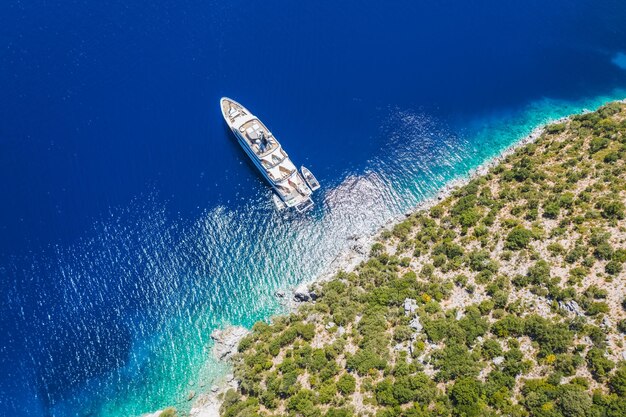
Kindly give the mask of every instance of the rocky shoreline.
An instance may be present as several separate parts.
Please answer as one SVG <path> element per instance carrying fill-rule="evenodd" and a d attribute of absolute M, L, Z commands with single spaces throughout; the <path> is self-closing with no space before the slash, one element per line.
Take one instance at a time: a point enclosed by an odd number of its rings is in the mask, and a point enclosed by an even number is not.
<path fill-rule="evenodd" d="M 370 235 L 364 236 L 353 235 L 347 239 L 355 241 L 348 249 L 337 255 L 325 271 L 312 281 L 301 283 L 293 291 L 293 297 L 290 304 L 290 310 L 296 309 L 299 303 L 312 300 L 307 298 L 306 294 L 316 294 L 312 287 L 317 283 L 324 282 L 330 280 L 340 271 L 351 271 L 369 257 L 369 249 L 379 235 L 386 230 L 390 230 L 397 224 L 414 213 L 428 210 L 449 196 L 457 189 L 465 185 L 477 177 L 484 176 L 492 168 L 499 164 L 518 149 L 534 142 L 543 134 L 546 127 L 551 124 L 567 122 L 574 114 L 547 123 L 534 129 L 529 135 L 509 146 L 496 156 L 486 161 L 466 174 L 450 181 L 434 196 L 424 200 L 403 214 L 390 219 Z"/>
<path fill-rule="evenodd" d="M 544 133 L 546 127 L 550 124 L 567 122 L 573 115 L 549 122 L 535 129 L 526 137 L 509 146 L 494 157 L 464 175 L 449 182 L 434 196 L 421 202 L 413 208 L 402 215 L 392 218 L 370 235 L 366 236 L 352 236 L 348 238 L 353 242 L 349 248 L 337 255 L 322 274 L 312 281 L 301 283 L 290 291 L 284 290 L 277 290 L 274 295 L 280 299 L 284 299 L 289 310 L 293 311 L 302 303 L 310 302 L 316 300 L 315 284 L 330 280 L 340 271 L 348 271 L 352 270 L 369 257 L 369 249 L 383 231 L 391 229 L 413 213 L 429 209 L 452 194 L 456 190 L 476 178 L 485 175 L 493 167 L 499 164 L 518 149 L 534 142 Z M 215 383 L 209 392 L 198 395 L 189 413 L 190 417 L 219 417 L 219 411 L 223 394 L 231 388 L 237 388 L 238 382 L 232 375 L 228 375 L 222 380 Z M 250 332 L 242 327 L 234 326 L 215 330 L 210 337 L 216 342 L 211 354 L 219 360 L 229 361 L 236 352 L 240 340 Z M 145 416 L 158 416 L 159 412 Z"/>

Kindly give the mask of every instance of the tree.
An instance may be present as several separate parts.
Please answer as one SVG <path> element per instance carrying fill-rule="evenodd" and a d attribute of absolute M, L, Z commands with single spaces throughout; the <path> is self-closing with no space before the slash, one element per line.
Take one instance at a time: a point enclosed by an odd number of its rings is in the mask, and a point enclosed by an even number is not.
<path fill-rule="evenodd" d="M 592 403 L 590 395 L 582 390 L 581 388 L 575 385 L 566 385 L 561 388 L 559 395 L 559 407 L 565 417 L 585 417 L 591 415 Z"/>
<path fill-rule="evenodd" d="M 417 374 L 410 377 L 410 381 L 411 387 L 414 392 L 414 400 L 423 406 L 427 406 L 430 402 L 434 400 L 437 394 L 437 389 L 436 384 L 429 376 L 422 372 L 417 373 Z"/>
<path fill-rule="evenodd" d="M 375 392 L 377 402 L 381 405 L 388 406 L 393 406 L 398 405 L 398 401 L 396 399 L 394 395 L 393 388 L 393 384 L 390 378 L 386 378 L 376 385 Z"/>
<path fill-rule="evenodd" d="M 626 398 L 626 364 L 622 364 L 616 371 L 609 381 L 609 385 L 612 391 L 621 396 Z"/>
<path fill-rule="evenodd" d="M 368 349 L 360 349 L 356 354 L 352 356 L 347 359 L 347 365 L 348 369 L 352 369 L 356 370 L 359 375 L 363 376 L 367 374 L 371 369 L 384 369 L 387 364 L 387 362 L 382 358 L 374 352 Z"/>
<path fill-rule="evenodd" d="M 356 379 L 351 375 L 346 373 L 341 376 L 337 382 L 337 389 L 344 395 L 350 395 L 355 392 L 356 384 Z"/>
<path fill-rule="evenodd" d="M 480 400 L 482 385 L 479 381 L 474 378 L 461 378 L 455 382 L 450 391 L 449 395 L 455 408 L 455 414 L 459 416 L 471 417 L 481 415 L 482 401 Z"/>
<path fill-rule="evenodd" d="M 616 261 L 612 260 L 605 265 L 605 272 L 610 275 L 617 275 L 622 269 L 622 264 Z"/>
<path fill-rule="evenodd" d="M 315 406 L 314 400 L 315 396 L 314 392 L 310 391 L 311 390 L 302 389 L 289 399 L 287 403 L 287 410 L 294 411 L 301 415 L 305 417 L 313 417 L 318 416 L 321 414 L 319 410 Z"/>
<path fill-rule="evenodd" d="M 325 415 L 325 417 L 351 417 L 355 414 L 349 409 L 345 408 L 329 408 Z"/>
<path fill-rule="evenodd" d="M 412 401 L 415 395 L 413 390 L 412 390 L 409 377 L 403 377 L 397 378 L 393 385 L 392 391 L 394 397 L 400 404 L 404 404 L 408 403 Z"/>
<path fill-rule="evenodd" d="M 500 344 L 496 340 L 492 339 L 488 339 L 484 341 L 482 348 L 482 355 L 488 359 L 493 359 L 494 357 L 501 356 L 503 352 Z"/>
<path fill-rule="evenodd" d="M 506 238 L 505 247 L 506 249 L 515 250 L 519 250 L 527 247 L 533 235 L 532 231 L 528 230 L 521 226 L 515 226 L 511 231 Z"/>
<path fill-rule="evenodd" d="M 598 348 L 593 347 L 588 351 L 586 358 L 588 367 L 595 379 L 599 381 L 603 381 L 611 370 L 613 369 L 614 363 L 608 359 L 604 355 L 604 351 Z"/>
<path fill-rule="evenodd" d="M 602 210 L 602 214 L 605 218 L 612 219 L 624 219 L 625 215 L 625 211 L 626 209 L 624 204 L 620 201 L 615 200 L 611 200 L 600 205 Z"/>

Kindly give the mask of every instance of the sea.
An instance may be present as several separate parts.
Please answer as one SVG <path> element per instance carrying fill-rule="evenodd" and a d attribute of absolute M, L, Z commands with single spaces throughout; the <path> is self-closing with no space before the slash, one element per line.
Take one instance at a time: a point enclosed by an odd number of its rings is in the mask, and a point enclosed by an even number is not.
<path fill-rule="evenodd" d="M 250 326 L 286 310 L 274 293 L 315 279 L 360 236 L 366 236 L 430 198 L 449 182 L 464 176 L 547 122 L 626 97 L 626 2 L 613 0 L 476 0 L 304 1 L 182 0 L 178 1 L 6 0 L 0 3 L 0 416 L 47 417 L 133 417 L 171 405 L 187 412 L 190 391 L 200 395 L 231 371 L 211 357 L 211 331 L 230 325 Z M 306 165 L 323 185 L 314 195 L 315 209 L 303 214 L 274 210 L 270 190 L 223 122 L 218 104 L 223 95 L 239 101 L 268 125 L 297 166 Z"/>

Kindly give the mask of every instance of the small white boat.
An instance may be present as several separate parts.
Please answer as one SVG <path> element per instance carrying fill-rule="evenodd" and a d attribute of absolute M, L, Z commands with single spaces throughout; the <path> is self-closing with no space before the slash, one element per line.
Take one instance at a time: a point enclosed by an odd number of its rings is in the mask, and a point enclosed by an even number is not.
<path fill-rule="evenodd" d="M 310 170 L 303 166 L 301 166 L 301 169 L 302 175 L 308 185 L 312 191 L 314 191 L 320 188 L 320 184 L 316 177 L 312 174 Z"/>

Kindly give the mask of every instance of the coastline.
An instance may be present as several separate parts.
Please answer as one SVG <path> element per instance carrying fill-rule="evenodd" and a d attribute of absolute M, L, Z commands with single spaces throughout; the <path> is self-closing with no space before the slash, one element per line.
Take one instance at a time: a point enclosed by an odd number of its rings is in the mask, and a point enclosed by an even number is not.
<path fill-rule="evenodd" d="M 533 143 L 539 139 L 549 125 L 567 122 L 574 116 L 591 112 L 591 110 L 584 110 L 545 123 L 537 127 L 529 134 L 504 149 L 475 168 L 449 181 L 433 196 L 424 200 L 403 214 L 390 219 L 373 232 L 365 236 L 350 236 L 349 240 L 354 242 L 349 248 L 338 254 L 325 270 L 314 279 L 291 288 L 276 297 L 286 299 L 287 312 L 277 315 L 281 316 L 294 311 L 302 304 L 308 302 L 311 297 L 305 300 L 297 301 L 294 296 L 298 292 L 314 293 L 316 284 L 330 280 L 340 271 L 351 271 L 369 257 L 369 249 L 377 240 L 382 233 L 390 230 L 396 225 L 411 215 L 429 209 L 451 195 L 454 191 L 479 177 L 486 175 L 491 169 L 499 164 L 519 149 Z M 223 395 L 227 390 L 238 387 L 238 381 L 229 374 L 216 381 L 209 391 L 195 396 L 189 415 L 193 417 L 218 417 Z M 227 343 L 232 345 L 236 351 L 239 340 L 245 335 L 241 334 L 236 341 L 231 340 Z M 626 104 L 626 99 L 612 101 Z M 148 415 L 158 415 L 157 413 Z"/>
<path fill-rule="evenodd" d="M 441 201 L 448 197 L 457 189 L 477 178 L 486 175 L 488 171 L 519 149 L 536 141 L 544 132 L 548 125 L 566 122 L 575 115 L 589 113 L 589 109 L 584 111 L 553 120 L 535 128 L 530 134 L 504 149 L 499 153 L 465 174 L 453 179 L 444 185 L 435 195 L 424 200 L 403 214 L 390 219 L 368 236 L 352 236 L 355 243 L 348 249 L 337 255 L 324 272 L 312 281 L 301 283 L 296 288 L 305 286 L 309 287 L 318 283 L 327 281 L 333 278 L 338 272 L 343 271 L 349 272 L 369 257 L 369 249 L 381 233 L 388 231 L 414 213 L 428 210 Z M 290 311 L 298 306 L 300 302 L 291 302 Z M 626 99 L 616 101 L 626 104 Z"/>

